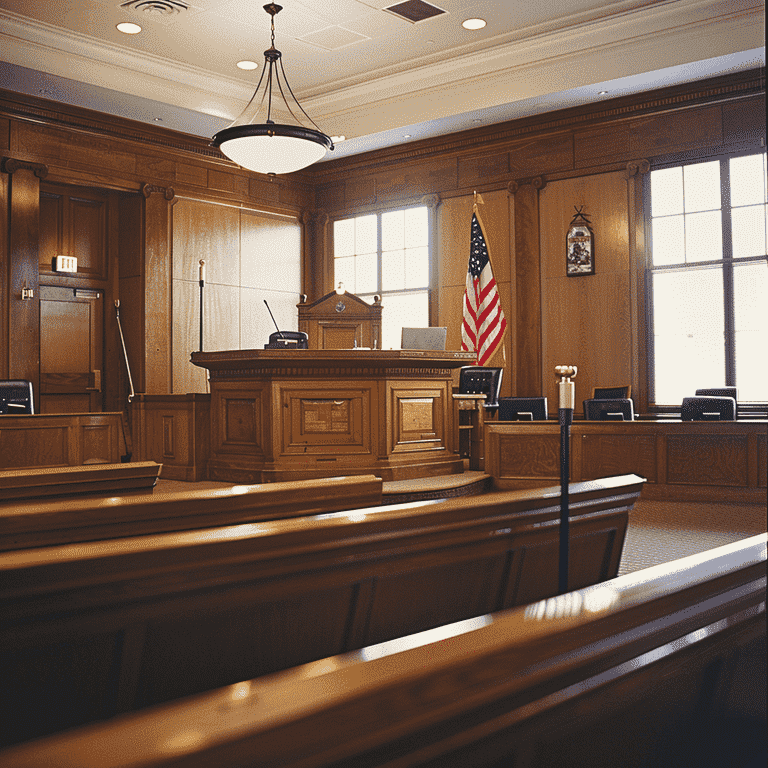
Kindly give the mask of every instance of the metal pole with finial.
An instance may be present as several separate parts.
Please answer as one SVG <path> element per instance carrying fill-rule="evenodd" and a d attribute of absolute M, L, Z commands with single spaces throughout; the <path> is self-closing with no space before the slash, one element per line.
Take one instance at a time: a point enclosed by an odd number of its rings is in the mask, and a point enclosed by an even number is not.
<path fill-rule="evenodd" d="M 199 262 L 199 288 L 200 292 L 199 313 L 199 351 L 203 351 L 203 332 L 204 310 L 204 296 L 205 274 L 205 261 L 201 259 Z"/>
<path fill-rule="evenodd" d="M 558 593 L 563 594 L 568 592 L 569 555 L 569 453 L 570 427 L 572 423 L 575 393 L 575 386 L 572 380 L 577 372 L 577 367 L 570 365 L 555 366 L 555 374 L 560 377 L 559 385 L 559 407 L 560 439 L 561 510 L 560 525 L 559 564 Z"/>

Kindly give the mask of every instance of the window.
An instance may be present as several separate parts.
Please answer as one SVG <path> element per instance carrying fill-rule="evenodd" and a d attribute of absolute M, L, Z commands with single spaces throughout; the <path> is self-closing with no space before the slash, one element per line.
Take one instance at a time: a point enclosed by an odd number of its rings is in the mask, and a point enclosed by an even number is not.
<path fill-rule="evenodd" d="M 429 236 L 429 209 L 422 206 L 334 221 L 334 284 L 342 283 L 345 289 L 372 303 L 375 294 L 382 296 L 382 349 L 400 349 L 401 327 L 424 327 L 429 325 L 429 293 L 430 271 Z"/>
<path fill-rule="evenodd" d="M 684 397 L 693 395 L 698 387 L 738 386 L 740 402 L 762 402 L 768 401 L 768 356 L 768 238 L 766 226 L 766 153 L 721 157 L 717 159 L 656 169 L 650 173 L 651 261 L 648 274 L 652 361 L 652 400 L 658 406 L 679 405 Z"/>

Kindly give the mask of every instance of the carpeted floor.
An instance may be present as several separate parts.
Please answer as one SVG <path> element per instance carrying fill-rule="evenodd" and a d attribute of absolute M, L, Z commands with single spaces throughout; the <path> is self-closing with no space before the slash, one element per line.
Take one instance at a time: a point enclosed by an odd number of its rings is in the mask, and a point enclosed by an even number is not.
<path fill-rule="evenodd" d="M 765 532 L 767 528 L 766 504 L 725 504 L 645 500 L 641 499 L 630 514 L 630 520 L 619 570 L 620 575 L 697 553 Z"/>

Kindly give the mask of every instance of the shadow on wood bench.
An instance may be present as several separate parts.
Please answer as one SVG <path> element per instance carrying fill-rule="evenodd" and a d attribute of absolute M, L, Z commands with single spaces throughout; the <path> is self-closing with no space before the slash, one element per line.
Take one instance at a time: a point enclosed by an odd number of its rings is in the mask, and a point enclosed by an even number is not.
<path fill-rule="evenodd" d="M 5 716 L 0 724 L 0 743 L 7 744 L 254 677 L 415 632 L 554 595 L 557 591 L 559 487 L 380 507 L 254 524 L 0 553 L 0 675 Z M 609 579 L 617 573 L 628 517 L 645 481 L 630 475 L 571 485 L 571 587 L 578 588 Z"/>
<path fill-rule="evenodd" d="M 324 513 L 362 506 L 374 506 L 382 503 L 382 480 L 371 475 L 241 486 L 207 490 L 195 490 L 131 497 L 90 498 L 25 501 L 0 505 L 0 551 L 203 528 Z M 129 467 L 158 468 L 157 463 L 142 463 L 73 468 L 57 470 L 54 476 L 76 481 L 85 474 L 98 479 L 100 469 L 113 476 L 108 467 Z"/>
<path fill-rule="evenodd" d="M 281 768 L 439 767 L 592 768 L 599 766 L 674 766 L 680 768 L 765 765 L 765 599 L 766 533 L 739 542 L 516 609 L 473 619 L 228 687 L 0 753 L 4 768 L 146 768 L 199 768 L 206 766 Z"/>

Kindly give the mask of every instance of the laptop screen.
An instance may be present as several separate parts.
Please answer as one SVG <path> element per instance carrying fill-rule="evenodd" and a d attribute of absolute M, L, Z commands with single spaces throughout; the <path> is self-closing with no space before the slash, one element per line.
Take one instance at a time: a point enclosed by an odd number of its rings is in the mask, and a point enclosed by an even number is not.
<path fill-rule="evenodd" d="M 401 338 L 401 349 L 428 350 L 445 350 L 447 327 L 433 327 L 409 328 L 403 327 Z"/>

